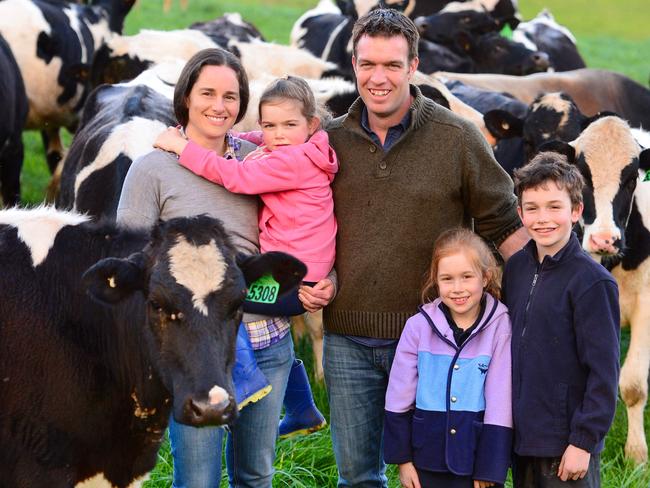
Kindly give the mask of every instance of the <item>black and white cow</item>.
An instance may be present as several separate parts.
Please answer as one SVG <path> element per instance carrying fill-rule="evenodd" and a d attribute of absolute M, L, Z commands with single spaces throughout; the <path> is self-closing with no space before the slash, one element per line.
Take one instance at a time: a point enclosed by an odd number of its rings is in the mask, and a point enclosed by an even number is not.
<path fill-rule="evenodd" d="M 566 71 L 585 68 L 586 64 L 577 49 L 577 41 L 571 32 L 565 27 L 557 23 L 552 15 L 548 10 L 544 9 L 532 20 L 520 23 L 513 32 L 512 39 L 524 45 L 531 50 L 544 52 L 548 54 L 551 68 L 556 71 Z"/>
<path fill-rule="evenodd" d="M 230 41 L 246 42 L 250 42 L 256 39 L 264 41 L 265 40 L 261 32 L 252 24 L 243 20 L 239 13 L 225 13 L 222 17 L 206 22 L 198 22 L 190 25 L 190 29 L 198 30 L 204 33 L 213 39 L 220 46 L 226 47 Z"/>
<path fill-rule="evenodd" d="M 0 397 L 0 478 L 3 486 L 31 488 L 44 487 L 61 488 L 95 486 L 116 488 L 137 487 L 153 466 L 171 413 L 178 422 L 195 426 L 224 424 L 234 421 L 236 412 L 231 376 L 236 336 L 241 316 L 241 305 L 249 282 L 269 272 L 285 287 L 297 285 L 305 271 L 304 265 L 286 254 L 274 253 L 239 259 L 220 222 L 206 216 L 175 219 L 157 225 L 151 233 L 121 230 L 113 224 L 90 223 L 85 216 L 42 208 L 33 210 L 7 210 L 0 212 Z"/>
<path fill-rule="evenodd" d="M 0 105 L 3 109 L 3 114 L 0 120 L 0 190 L 4 206 L 13 206 L 20 202 L 20 176 L 23 160 L 23 154 L 22 131 L 26 122 L 28 110 L 28 104 L 24 85 L 21 74 L 10 49 L 4 38 L 0 34 Z"/>
<path fill-rule="evenodd" d="M 607 116 L 594 121 L 574 140 L 568 143 L 551 142 L 542 146 L 540 150 L 555 150 L 562 153 L 580 169 L 587 183 L 584 193 L 583 234 L 582 245 L 592 256 L 610 269 L 619 286 L 622 325 L 630 325 L 631 337 L 628 352 L 621 370 L 620 391 L 627 408 L 628 431 L 625 449 L 626 456 L 638 462 L 647 461 L 647 446 L 644 432 L 643 417 L 648 394 L 648 374 L 650 366 L 650 275 L 650 182 L 643 182 L 640 175 L 650 170 L 650 149 L 642 150 L 628 124 L 619 117 Z"/>
<path fill-rule="evenodd" d="M 421 37 L 430 41 L 445 44 L 455 43 L 460 33 L 464 33 L 470 35 L 480 35 L 485 33 L 498 31 L 499 27 L 496 21 L 492 16 L 485 12 L 480 12 L 472 10 L 452 12 L 442 12 L 415 19 L 415 23 L 418 28 Z"/>
<path fill-rule="evenodd" d="M 56 199 L 57 207 L 86 213 L 96 219 L 103 217 L 114 219 L 124 180 L 133 160 L 151 151 L 156 137 L 167 127 L 176 123 L 172 107 L 173 89 L 183 66 L 182 62 L 162 64 L 144 72 L 129 83 L 110 85 L 101 85 L 90 94 L 84 108 L 79 128 L 73 139 L 63 164 L 60 183 L 60 191 Z"/>
<path fill-rule="evenodd" d="M 88 6 L 70 2 L 39 0 L 2 0 L 0 4 L 0 31 L 10 46 L 24 80 L 29 106 L 27 129 L 42 129 L 49 168 L 53 171 L 61 157 L 62 148 L 58 133 L 59 127 L 65 127 L 73 131 L 76 126 L 78 114 L 88 92 L 88 75 L 95 50 L 115 33 L 121 32 L 124 19 L 135 0 L 93 0 Z"/>

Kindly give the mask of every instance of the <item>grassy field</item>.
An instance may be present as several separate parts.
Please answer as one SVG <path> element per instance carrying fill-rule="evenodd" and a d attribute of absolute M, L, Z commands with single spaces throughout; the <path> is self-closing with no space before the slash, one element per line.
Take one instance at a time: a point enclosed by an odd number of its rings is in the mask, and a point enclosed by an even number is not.
<path fill-rule="evenodd" d="M 619 71 L 647 86 L 650 72 L 650 11 L 647 0 L 626 0 L 619 2 L 608 0 L 520 0 L 519 5 L 525 20 L 534 17 L 543 7 L 548 7 L 559 22 L 569 27 L 578 39 L 578 46 L 589 66 Z M 176 29 L 188 26 L 193 22 L 212 19 L 225 13 L 237 11 L 260 29 L 267 39 L 287 44 L 291 27 L 299 15 L 316 4 L 318 0 L 241 0 L 235 1 L 189 0 L 189 10 L 181 10 L 176 0 L 170 13 L 162 13 L 162 0 L 140 0 L 126 20 L 125 33 L 132 34 L 143 28 L 162 29 Z M 297 441 L 286 441 L 278 443 L 274 487 L 325 487 L 336 486 L 336 471 L 328 430 Z M 606 441 L 606 449 L 603 455 L 602 486 L 608 488 L 644 488 L 650 486 L 650 470 L 632 465 L 624 460 L 622 455 L 626 429 L 625 409 L 619 404 L 614 425 Z M 42 200 L 48 177 L 39 136 L 34 133 L 27 133 L 24 138 L 26 145 L 25 168 L 23 172 L 23 196 L 27 203 L 38 203 Z M 160 461 L 150 480 L 145 486 L 159 488 L 171 486 L 171 461 L 167 445 L 160 453 Z M 327 415 L 329 411 L 325 391 L 321 385 L 315 385 L 315 394 L 321 410 Z M 297 345 L 298 355 L 310 364 L 311 352 L 304 341 Z M 390 486 L 398 486 L 394 468 L 389 470 Z M 646 425 L 650 425 L 650 414 L 646 413 Z M 624 343 L 629 339 L 629 334 L 623 333 Z"/>

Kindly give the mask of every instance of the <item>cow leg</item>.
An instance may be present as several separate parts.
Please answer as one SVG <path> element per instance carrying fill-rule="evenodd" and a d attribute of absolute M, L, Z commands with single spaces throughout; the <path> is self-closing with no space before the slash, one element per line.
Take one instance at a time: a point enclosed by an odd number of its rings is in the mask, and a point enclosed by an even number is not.
<path fill-rule="evenodd" d="M 323 371 L 323 312 L 322 309 L 317 312 L 304 314 L 304 319 L 312 341 L 312 347 L 314 355 L 314 375 L 316 380 L 323 381 L 324 376 Z"/>
<path fill-rule="evenodd" d="M 24 151 L 21 134 L 18 134 L 7 141 L 6 145 L 0 153 L 0 184 L 2 200 L 5 206 L 13 206 L 20 203 L 20 175 L 23 163 Z"/>
<path fill-rule="evenodd" d="M 644 430 L 644 409 L 647 402 L 648 390 L 648 374 L 650 366 L 650 298 L 641 298 L 637 303 L 630 320 L 631 336 L 630 345 L 621 372 L 619 384 L 622 398 L 627 408 L 628 426 L 627 440 L 625 446 L 625 456 L 640 464 L 647 461 L 648 450 Z"/>
<path fill-rule="evenodd" d="M 63 148 L 58 127 L 54 128 L 49 127 L 41 131 L 42 140 L 46 153 L 46 159 L 51 175 L 55 172 L 57 166 L 63 155 Z"/>

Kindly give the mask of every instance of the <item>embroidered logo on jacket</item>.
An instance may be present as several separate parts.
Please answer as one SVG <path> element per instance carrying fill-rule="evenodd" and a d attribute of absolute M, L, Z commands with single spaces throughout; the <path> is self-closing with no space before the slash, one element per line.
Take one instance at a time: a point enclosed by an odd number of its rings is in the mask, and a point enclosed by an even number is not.
<path fill-rule="evenodd" d="M 488 370 L 488 364 L 483 363 L 479 363 L 478 366 L 479 371 L 480 369 L 481 374 L 486 374 Z"/>

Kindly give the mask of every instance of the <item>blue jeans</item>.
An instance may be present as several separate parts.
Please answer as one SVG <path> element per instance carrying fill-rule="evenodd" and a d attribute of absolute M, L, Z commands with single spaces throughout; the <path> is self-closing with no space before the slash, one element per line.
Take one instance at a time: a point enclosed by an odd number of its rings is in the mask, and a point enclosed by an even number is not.
<path fill-rule="evenodd" d="M 390 369 L 395 353 L 396 345 L 381 347 L 368 347 L 357 343 L 341 335 L 326 333 L 324 337 L 324 354 L 323 364 L 330 408 L 330 419 L 333 447 L 339 474 L 338 487 L 387 487 L 386 467 L 383 458 L 383 426 L 385 399 Z"/>
<path fill-rule="evenodd" d="M 234 488 L 271 488 L 274 471 L 275 446 L 278 433 L 278 426 L 288 378 L 294 358 L 293 343 L 289 332 L 283 339 L 267 348 L 254 351 L 258 365 L 272 386 L 272 390 L 267 396 L 243 409 L 228 436 L 226 448 L 226 459 L 230 486 Z M 196 428 L 176 423 L 172 420 L 170 424 L 170 438 L 174 463 L 174 488 L 219 488 L 221 476 L 221 461 L 223 429 L 219 427 L 208 427 Z"/>

